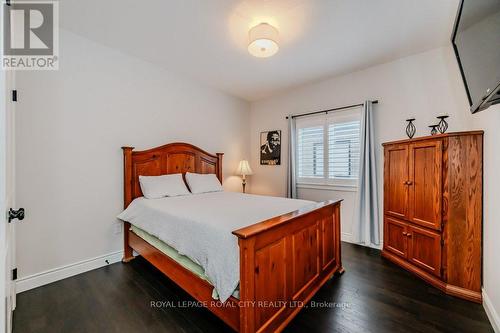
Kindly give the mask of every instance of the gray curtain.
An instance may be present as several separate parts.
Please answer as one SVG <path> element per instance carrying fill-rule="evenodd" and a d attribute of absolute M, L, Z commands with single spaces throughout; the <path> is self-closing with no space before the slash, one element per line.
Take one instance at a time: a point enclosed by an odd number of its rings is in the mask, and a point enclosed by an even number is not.
<path fill-rule="evenodd" d="M 288 152 L 287 175 L 287 198 L 297 198 L 296 170 L 296 122 L 290 114 L 288 117 Z"/>
<path fill-rule="evenodd" d="M 373 113 L 373 105 L 371 101 L 365 101 L 363 108 L 361 122 L 360 161 L 357 198 L 355 206 L 352 234 L 354 242 L 366 245 L 380 245 L 380 230 L 379 211 L 378 188 L 376 158 L 375 154 L 376 148 L 374 138 Z"/>

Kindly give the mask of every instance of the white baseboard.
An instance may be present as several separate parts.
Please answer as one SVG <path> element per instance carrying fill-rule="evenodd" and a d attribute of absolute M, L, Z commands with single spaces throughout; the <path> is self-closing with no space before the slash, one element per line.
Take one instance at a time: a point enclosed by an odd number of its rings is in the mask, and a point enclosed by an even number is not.
<path fill-rule="evenodd" d="M 482 293 L 483 299 L 483 306 L 488 317 L 495 333 L 500 333 L 500 317 L 490 300 L 486 292 L 483 287 Z"/>
<path fill-rule="evenodd" d="M 380 245 L 376 245 L 372 244 L 368 245 L 359 244 L 352 241 L 352 234 L 343 232 L 341 234 L 341 241 L 364 246 L 369 247 L 380 250 L 383 248 L 383 244 L 381 241 Z"/>
<path fill-rule="evenodd" d="M 75 263 L 63 266 L 28 276 L 20 278 L 16 281 L 16 293 L 19 293 L 70 277 L 76 275 L 111 264 L 121 261 L 123 255 L 123 251 L 117 251 L 108 254 L 85 260 Z"/>
<path fill-rule="evenodd" d="M 348 242 L 348 243 L 352 243 L 352 234 L 343 232 L 341 234 L 341 241 Z"/>

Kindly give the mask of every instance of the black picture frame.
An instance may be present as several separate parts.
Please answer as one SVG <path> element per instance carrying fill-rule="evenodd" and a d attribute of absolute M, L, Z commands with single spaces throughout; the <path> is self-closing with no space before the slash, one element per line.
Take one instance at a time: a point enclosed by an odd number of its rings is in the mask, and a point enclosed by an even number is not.
<path fill-rule="evenodd" d="M 260 165 L 281 165 L 281 130 L 272 130 L 268 131 L 264 131 L 260 133 Z"/>

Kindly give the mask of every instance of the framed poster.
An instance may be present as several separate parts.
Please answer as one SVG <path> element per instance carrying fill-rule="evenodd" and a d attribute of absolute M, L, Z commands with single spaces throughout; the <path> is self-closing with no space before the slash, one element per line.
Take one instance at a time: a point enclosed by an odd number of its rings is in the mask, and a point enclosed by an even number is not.
<path fill-rule="evenodd" d="M 260 135 L 260 165 L 281 165 L 281 130 L 271 130 L 273 131 L 261 132 Z"/>

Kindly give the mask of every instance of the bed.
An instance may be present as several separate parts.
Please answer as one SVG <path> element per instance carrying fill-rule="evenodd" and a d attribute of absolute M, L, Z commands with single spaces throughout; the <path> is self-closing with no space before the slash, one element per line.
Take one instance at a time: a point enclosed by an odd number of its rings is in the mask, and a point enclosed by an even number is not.
<path fill-rule="evenodd" d="M 191 196 L 187 198 L 169 198 L 154 201 L 154 206 L 143 198 L 138 177 L 190 172 L 215 175 L 222 183 L 222 153 L 212 154 L 187 143 L 172 143 L 144 151 L 134 151 L 134 147 L 123 147 L 124 159 L 124 207 L 135 208 L 134 213 L 124 219 L 132 222 L 125 222 L 123 263 L 133 260 L 133 250 L 143 257 L 237 332 L 268 332 L 281 331 L 322 286 L 335 274 L 343 273 L 340 249 L 340 200 L 317 203 L 223 192 Z M 203 252 L 200 257 L 195 255 L 205 248 L 207 252 L 225 252 L 218 266 L 208 267 Z M 170 237 L 179 230 L 196 240 L 197 249 Z M 153 221 L 169 221 L 169 228 L 155 228 Z M 154 210 L 156 214 L 148 215 L 140 212 L 149 212 Z M 198 209 L 188 209 L 193 206 Z"/>

